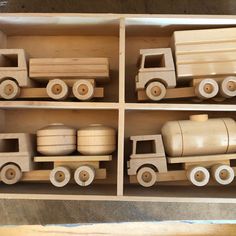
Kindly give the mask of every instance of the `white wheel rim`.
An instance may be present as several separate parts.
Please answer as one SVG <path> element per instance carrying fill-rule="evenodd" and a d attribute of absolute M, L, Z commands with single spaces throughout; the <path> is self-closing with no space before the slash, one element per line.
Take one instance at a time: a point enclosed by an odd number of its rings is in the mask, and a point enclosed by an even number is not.
<path fill-rule="evenodd" d="M 94 95 L 94 87 L 91 82 L 90 82 L 86 80 L 78 80 L 73 86 L 73 88 L 72 88 L 74 96 L 78 99 L 83 101 L 91 99 Z"/>
<path fill-rule="evenodd" d="M 216 167 L 214 171 L 214 177 L 217 182 L 222 185 L 226 185 L 231 183 L 234 179 L 234 170 L 229 166 L 225 165 L 221 165 L 217 167 Z"/>
<path fill-rule="evenodd" d="M 188 178 L 193 185 L 201 187 L 207 185 L 209 181 L 210 177 L 209 171 L 206 168 L 202 167 L 195 167 L 191 169 L 188 174 Z M 199 176 L 199 180 L 197 175 L 201 175 L 203 176 Z"/>
<path fill-rule="evenodd" d="M 195 89 L 198 97 L 200 98 L 207 99 L 212 98 L 216 96 L 219 90 L 219 87 L 216 81 L 212 79 L 204 79 L 197 85 Z"/>
<path fill-rule="evenodd" d="M 59 79 L 54 79 L 49 81 L 46 88 L 48 96 L 52 98 L 52 99 L 59 100 L 63 100 L 67 98 L 69 90 L 67 84 L 63 81 Z"/>
<path fill-rule="evenodd" d="M 20 95 L 20 89 L 16 82 L 11 80 L 6 80 L 4 81 L 0 84 L 0 96 L 5 99 L 13 99 Z"/>
<path fill-rule="evenodd" d="M 146 94 L 148 97 L 150 99 L 154 101 L 158 101 L 164 98 L 166 94 L 166 89 L 164 85 L 162 83 L 158 82 L 151 82 L 151 83 L 147 85 L 146 90 Z"/>
<path fill-rule="evenodd" d="M 152 168 L 146 167 L 144 167 L 140 169 L 137 174 L 137 179 L 140 185 L 142 185 L 144 187 L 149 187 L 153 186 L 156 182 L 156 173 Z"/>
<path fill-rule="evenodd" d="M 68 184 L 71 178 L 71 174 L 69 169 L 65 167 L 57 167 L 53 169 L 50 173 L 50 180 L 53 185 L 57 187 L 62 187 Z"/>
<path fill-rule="evenodd" d="M 4 184 L 9 184 L 9 185 L 17 183 L 21 178 L 22 177 L 22 173 L 20 169 L 16 165 L 12 164 L 10 164 L 5 166 L 4 166 L 1 171 L 1 174 L 0 174 L 2 182 L 6 183 Z"/>
<path fill-rule="evenodd" d="M 232 76 L 230 76 L 226 78 L 222 81 L 220 88 L 220 92 L 222 96 L 228 98 L 236 96 L 236 77 Z"/>
<path fill-rule="evenodd" d="M 93 181 L 95 177 L 95 172 L 94 168 L 93 168 L 89 166 L 82 166 L 77 168 L 74 174 L 74 179 L 77 184 L 81 186 L 86 186 L 90 185 Z"/>

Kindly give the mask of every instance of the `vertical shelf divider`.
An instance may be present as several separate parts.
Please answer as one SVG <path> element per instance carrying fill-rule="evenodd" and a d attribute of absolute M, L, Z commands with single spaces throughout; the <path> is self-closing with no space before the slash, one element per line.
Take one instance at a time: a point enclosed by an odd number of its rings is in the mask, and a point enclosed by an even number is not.
<path fill-rule="evenodd" d="M 118 197 L 123 195 L 123 191 L 124 185 L 123 187 L 124 179 L 124 138 L 125 116 L 125 18 L 121 18 L 120 20 L 119 37 L 119 107 L 118 128 L 118 145 L 117 176 L 117 193 Z"/>

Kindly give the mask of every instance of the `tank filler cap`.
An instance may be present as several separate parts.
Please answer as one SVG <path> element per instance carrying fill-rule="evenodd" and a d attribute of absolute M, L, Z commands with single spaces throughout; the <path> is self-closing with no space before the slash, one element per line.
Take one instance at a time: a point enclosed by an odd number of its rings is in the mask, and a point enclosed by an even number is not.
<path fill-rule="evenodd" d="M 196 115 L 191 115 L 189 119 L 192 121 L 194 121 L 203 122 L 208 120 L 208 114 L 200 114 Z"/>

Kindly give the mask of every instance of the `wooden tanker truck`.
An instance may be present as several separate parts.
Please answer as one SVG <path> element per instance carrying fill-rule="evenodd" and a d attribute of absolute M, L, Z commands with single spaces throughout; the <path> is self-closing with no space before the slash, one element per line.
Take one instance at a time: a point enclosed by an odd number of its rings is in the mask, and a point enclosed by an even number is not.
<path fill-rule="evenodd" d="M 64 100 L 68 97 L 74 97 L 82 101 L 86 101 L 91 99 L 94 97 L 104 97 L 104 91 L 103 87 L 98 87 L 95 85 L 110 81 L 109 80 L 109 63 L 108 58 L 31 58 L 28 66 L 27 57 L 23 49 L 0 49 L 0 97 L 4 99 L 11 100 L 19 97 L 22 98 L 45 98 L 49 97 L 55 100 Z"/>
<path fill-rule="evenodd" d="M 128 168 L 128 173 L 131 183 L 138 183 L 145 187 L 150 187 L 157 183 L 162 182 L 183 181 L 187 180 L 196 186 L 206 186 L 211 178 L 221 185 L 228 185 L 233 181 L 236 173 L 236 167 L 232 165 L 232 161 L 236 159 L 236 125 L 234 120 L 230 118 L 226 118 L 208 119 L 208 115 L 192 115 L 189 120 L 175 121 L 169 121 L 162 127 L 161 134 L 153 135 L 131 136 L 132 145 L 132 153 L 127 164 Z M 137 149 L 141 150 L 143 144 L 148 141 L 152 143 L 152 151 L 141 154 L 137 153 Z"/>
<path fill-rule="evenodd" d="M 175 31 L 172 38 L 171 48 L 144 49 L 140 50 L 139 66 L 139 70 L 136 76 L 136 89 L 139 101 L 143 101 L 147 100 L 158 101 L 165 99 L 179 98 L 196 97 L 200 100 L 204 100 L 212 98 L 217 101 L 236 96 L 236 56 L 235 52 L 236 48 L 236 28 L 224 28 L 220 29 L 193 30 L 185 31 Z M 175 62 L 173 61 L 172 51 L 174 56 Z"/>

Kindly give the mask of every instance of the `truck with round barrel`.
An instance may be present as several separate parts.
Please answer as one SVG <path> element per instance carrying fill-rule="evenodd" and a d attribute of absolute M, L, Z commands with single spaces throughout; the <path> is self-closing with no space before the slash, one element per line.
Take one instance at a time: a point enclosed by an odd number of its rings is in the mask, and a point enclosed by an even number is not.
<path fill-rule="evenodd" d="M 232 160 L 236 159 L 236 125 L 234 120 L 230 118 L 216 118 L 208 119 L 208 115 L 205 114 L 201 115 L 194 115 L 190 116 L 190 120 L 170 121 L 164 124 L 159 135 L 153 135 L 131 136 L 133 146 L 132 153 L 127 164 L 131 183 L 136 182 L 145 187 L 150 187 L 159 182 L 170 181 L 180 181 L 187 180 L 196 186 L 204 186 L 208 184 L 211 179 L 222 185 L 230 184 L 234 179 L 236 171 L 236 167 L 232 166 Z M 147 153 L 137 153 L 137 147 L 142 148 L 142 144 L 148 141 L 151 142 L 153 147 L 151 151 Z"/>
<path fill-rule="evenodd" d="M 162 48 L 140 49 L 139 68 L 135 81 L 138 100 L 142 101 L 146 100 L 159 101 L 163 99 L 184 98 L 194 98 L 199 101 L 207 100 L 212 98 L 216 101 L 221 101 L 227 98 L 231 98 L 236 96 L 236 55 L 234 52 L 236 49 L 236 28 L 221 28 L 217 29 L 191 30 L 178 31 L 174 31 L 171 43 L 170 48 Z"/>
<path fill-rule="evenodd" d="M 49 182 L 57 187 L 63 187 L 70 183 L 74 183 L 83 187 L 92 184 L 95 179 L 107 179 L 107 169 L 100 166 L 100 162 L 105 162 L 112 161 L 112 154 L 116 148 L 116 138 L 115 129 L 105 126 L 97 124 L 82 128 L 76 131 L 75 129 L 64 125 L 60 123 L 54 123 L 37 131 L 36 136 L 25 133 L 6 133 L 0 134 L 0 181 L 6 184 L 11 185 L 20 181 L 35 182 Z"/>

